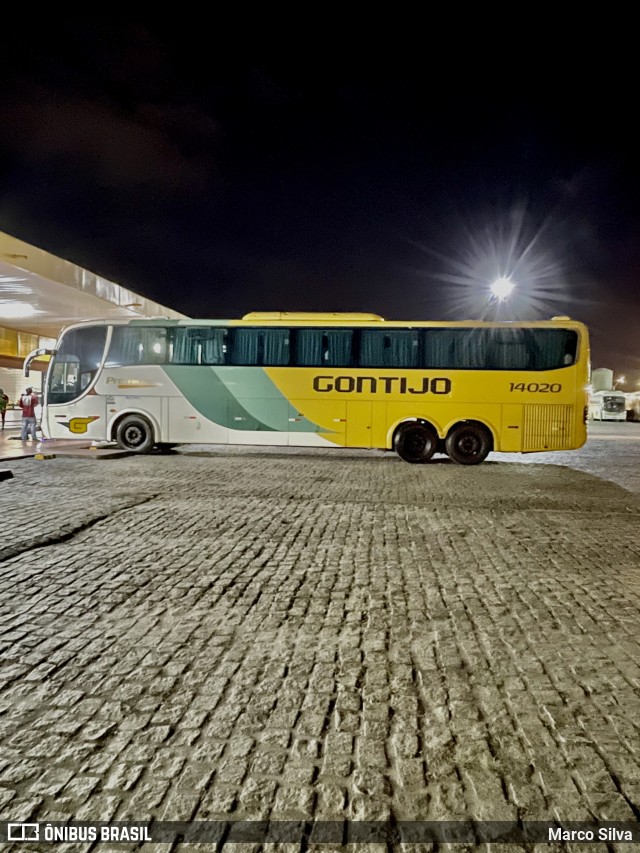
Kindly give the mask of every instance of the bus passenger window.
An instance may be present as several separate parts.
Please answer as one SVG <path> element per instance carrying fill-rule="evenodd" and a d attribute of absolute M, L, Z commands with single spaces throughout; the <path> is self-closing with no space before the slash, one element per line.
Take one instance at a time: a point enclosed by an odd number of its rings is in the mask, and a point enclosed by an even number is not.
<path fill-rule="evenodd" d="M 526 329 L 490 329 L 490 354 L 489 361 L 487 366 L 493 369 L 504 370 L 526 370 L 530 368 L 531 358 L 531 348 L 526 337 Z"/>
<path fill-rule="evenodd" d="M 237 365 L 276 366 L 285 366 L 289 364 L 290 356 L 290 337 L 291 333 L 289 329 L 256 329 L 252 328 L 246 329 L 237 328 L 233 330 L 232 363 Z"/>
<path fill-rule="evenodd" d="M 377 367 L 408 368 L 417 367 L 419 362 L 419 343 L 418 332 L 410 329 L 376 330 L 362 329 L 361 336 L 360 354 L 359 365 L 367 367 Z"/>
<path fill-rule="evenodd" d="M 535 370 L 548 370 L 555 369 L 575 363 L 577 351 L 577 331 L 563 329 L 532 329 L 531 334 L 534 342 L 535 354 Z"/>
<path fill-rule="evenodd" d="M 114 326 L 108 355 L 105 366 L 112 367 L 141 364 L 162 364 L 166 362 L 167 356 L 167 348 L 166 344 L 167 332 L 166 327 Z"/>
<path fill-rule="evenodd" d="M 353 331 L 349 329 L 297 329 L 295 333 L 296 337 L 295 356 L 295 364 L 299 366 L 313 367 L 318 366 L 335 367 L 352 366 L 352 345 Z"/>
<path fill-rule="evenodd" d="M 226 360 L 226 344 L 227 330 L 223 328 L 187 327 L 177 327 L 169 331 L 169 362 L 173 364 L 194 365 L 202 364 L 207 365 L 224 365 Z"/>
<path fill-rule="evenodd" d="M 426 368 L 449 368 L 454 367 L 453 354 L 454 338 L 457 331 L 445 328 L 434 328 L 421 331 L 422 341 L 422 352 L 421 367 Z"/>
<path fill-rule="evenodd" d="M 262 347 L 263 345 L 262 360 L 262 364 L 274 366 L 289 364 L 290 344 L 290 338 L 291 332 L 287 329 L 268 329 L 263 331 Z"/>
<path fill-rule="evenodd" d="M 566 331 L 565 336 L 565 350 L 563 360 L 563 365 L 565 366 L 574 364 L 577 356 L 577 333 L 573 331 Z"/>

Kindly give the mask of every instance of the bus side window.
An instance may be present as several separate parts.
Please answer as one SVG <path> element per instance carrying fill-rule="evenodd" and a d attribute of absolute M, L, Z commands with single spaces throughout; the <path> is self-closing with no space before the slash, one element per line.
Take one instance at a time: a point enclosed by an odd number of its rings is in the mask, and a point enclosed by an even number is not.
<path fill-rule="evenodd" d="M 363 329 L 360 335 L 360 350 L 359 365 L 365 367 L 377 367 L 408 368 L 417 367 L 419 362 L 419 337 L 417 331 L 410 329 L 379 330 Z"/>
<path fill-rule="evenodd" d="M 567 330 L 565 333 L 565 348 L 563 362 L 565 366 L 574 364 L 576 359 L 578 338 L 577 333 L 572 330 Z"/>
<path fill-rule="evenodd" d="M 453 355 L 453 351 L 454 337 L 457 330 L 453 330 L 444 328 L 434 328 L 421 331 L 422 347 L 421 366 L 425 368 L 451 368 L 455 366 Z"/>
<path fill-rule="evenodd" d="M 324 366 L 329 367 L 353 366 L 352 351 L 353 329 L 306 329 L 302 328 L 295 331 L 295 362 L 296 366 L 314 367 Z"/>
<path fill-rule="evenodd" d="M 232 363 L 237 365 L 276 366 L 285 366 L 289 364 L 290 356 L 290 344 L 291 330 L 279 328 L 272 329 L 245 328 L 234 328 L 232 354 Z"/>
<path fill-rule="evenodd" d="M 112 332 L 112 337 L 107 360 L 104 366 L 111 367 L 144 364 L 161 364 L 167 361 L 167 331 L 166 327 L 114 326 Z"/>
<path fill-rule="evenodd" d="M 494 369 L 505 370 L 525 370 L 530 369 L 532 358 L 531 346 L 528 340 L 524 329 L 490 329 L 490 354 L 488 366 Z"/>
<path fill-rule="evenodd" d="M 262 345 L 262 364 L 273 366 L 285 366 L 289 364 L 290 360 L 290 349 L 291 331 L 287 329 L 276 328 L 263 330 Z"/>
<path fill-rule="evenodd" d="M 226 345 L 227 329 L 223 328 L 189 327 L 176 327 L 170 331 L 169 360 L 171 364 L 196 365 L 225 365 L 227 349 Z"/>
<path fill-rule="evenodd" d="M 574 330 L 556 329 L 532 329 L 530 332 L 534 341 L 535 355 L 535 370 L 547 370 L 556 369 L 575 362 L 577 350 L 577 334 Z M 572 361 L 567 361 L 568 356 Z"/>
<path fill-rule="evenodd" d="M 192 365 L 200 363 L 198 350 L 199 334 L 200 330 L 189 327 L 176 327 L 169 331 L 170 342 L 169 343 L 169 359 L 170 363 L 175 364 Z"/>

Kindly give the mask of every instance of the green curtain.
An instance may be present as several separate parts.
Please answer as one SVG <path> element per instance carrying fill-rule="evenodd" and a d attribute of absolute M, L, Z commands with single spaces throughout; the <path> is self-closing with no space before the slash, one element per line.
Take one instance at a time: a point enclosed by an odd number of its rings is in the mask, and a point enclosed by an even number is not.
<path fill-rule="evenodd" d="M 299 329 L 296 333 L 296 364 L 300 366 L 350 366 L 352 362 L 352 330 L 348 329 L 331 330 L 327 329 Z"/>
<path fill-rule="evenodd" d="M 418 333 L 411 329 L 390 331 L 380 330 L 368 330 L 364 329 L 361 333 L 360 358 L 360 366 L 379 367 L 406 368 L 417 367 L 419 363 Z"/>

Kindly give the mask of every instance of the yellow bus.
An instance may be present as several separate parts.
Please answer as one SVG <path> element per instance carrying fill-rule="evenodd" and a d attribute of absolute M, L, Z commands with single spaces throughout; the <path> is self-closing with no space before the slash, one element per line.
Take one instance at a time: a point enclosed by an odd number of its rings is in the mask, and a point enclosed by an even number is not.
<path fill-rule="evenodd" d="M 589 346 L 587 327 L 565 316 L 537 322 L 463 322 L 387 321 L 376 314 L 253 312 L 238 320 L 169 320 L 91 321 L 64 328 L 52 353 L 47 375 L 42 425 L 46 437 L 116 442 L 129 451 L 144 453 L 190 443 L 394 449 L 407 463 L 425 463 L 438 451 L 457 463 L 470 466 L 482 462 L 489 452 L 527 452 L 576 449 L 585 443 L 588 400 Z M 41 350 L 24 360 L 27 375 L 30 362 Z"/>

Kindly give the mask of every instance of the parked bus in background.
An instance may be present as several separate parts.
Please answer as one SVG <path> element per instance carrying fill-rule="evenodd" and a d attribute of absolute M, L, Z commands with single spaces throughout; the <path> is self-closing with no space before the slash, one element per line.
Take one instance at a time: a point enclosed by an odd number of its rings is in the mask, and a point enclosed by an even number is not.
<path fill-rule="evenodd" d="M 589 416 L 591 420 L 610 421 L 623 421 L 627 420 L 626 406 L 626 396 L 624 392 L 613 390 L 604 390 L 602 391 L 592 392 L 589 398 Z"/>
<path fill-rule="evenodd" d="M 192 443 L 394 449 L 406 462 L 423 463 L 440 451 L 459 464 L 480 464 L 490 451 L 527 452 L 578 449 L 586 440 L 589 343 L 587 327 L 565 316 L 537 322 L 455 322 L 387 321 L 373 314 L 268 313 L 251 313 L 239 320 L 145 320 L 88 322 L 67 327 L 59 337 L 48 368 L 42 429 L 47 437 L 116 442 L 123 448 L 138 453 Z M 43 351 L 36 351 L 24 360 L 27 374 L 30 360 Z"/>
<path fill-rule="evenodd" d="M 627 419 L 626 410 L 626 395 L 621 391 L 616 390 L 614 382 L 614 371 L 608 368 L 597 368 L 592 370 L 589 403 L 589 416 L 590 420 L 611 421 L 623 421 Z"/>

